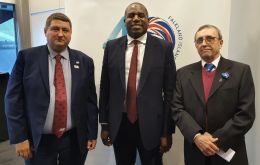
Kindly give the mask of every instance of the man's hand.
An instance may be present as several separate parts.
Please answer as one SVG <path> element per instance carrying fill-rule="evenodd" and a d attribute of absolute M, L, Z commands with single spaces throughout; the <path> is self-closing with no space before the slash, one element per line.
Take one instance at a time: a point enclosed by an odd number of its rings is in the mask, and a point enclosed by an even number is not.
<path fill-rule="evenodd" d="M 113 145 L 112 144 L 111 140 L 109 136 L 109 131 L 107 130 L 102 129 L 101 132 L 101 139 L 104 145 L 109 146 Z"/>
<path fill-rule="evenodd" d="M 86 146 L 87 144 L 87 148 L 89 152 L 90 151 L 94 149 L 95 149 L 97 141 L 98 140 L 88 140 Z"/>
<path fill-rule="evenodd" d="M 26 140 L 20 143 L 16 144 L 15 143 L 15 147 L 16 153 L 17 155 L 22 157 L 26 160 L 31 159 L 32 157 L 32 152 L 29 140 Z"/>
<path fill-rule="evenodd" d="M 205 156 L 212 156 L 216 154 L 219 150 L 219 148 L 216 144 L 216 143 L 218 140 L 218 138 L 213 138 L 212 135 L 206 132 L 207 133 L 197 135 L 194 140 L 194 142 L 196 145 Z"/>
<path fill-rule="evenodd" d="M 163 153 L 168 152 L 170 149 L 172 145 L 172 136 L 171 135 L 167 135 L 160 138 L 160 152 Z"/>

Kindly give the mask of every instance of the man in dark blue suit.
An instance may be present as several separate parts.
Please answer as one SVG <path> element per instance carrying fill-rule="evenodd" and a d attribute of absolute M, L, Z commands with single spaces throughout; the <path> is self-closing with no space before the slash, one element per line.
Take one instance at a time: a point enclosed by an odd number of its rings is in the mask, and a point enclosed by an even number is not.
<path fill-rule="evenodd" d="M 94 67 L 93 60 L 82 52 L 68 48 L 68 45 L 71 39 L 72 27 L 70 19 L 65 15 L 61 13 L 54 13 L 48 17 L 44 30 L 47 41 L 47 45 L 32 48 L 20 51 L 10 77 L 5 98 L 6 112 L 10 142 L 15 145 L 17 155 L 23 157 L 28 165 L 83 165 L 85 161 L 88 150 L 94 149 L 96 145 L 98 118 L 97 102 L 94 78 Z M 63 122 L 63 126 L 57 128 L 58 123 Z M 57 85 L 56 81 L 61 83 Z"/>
<path fill-rule="evenodd" d="M 147 34 L 148 22 L 148 12 L 144 5 L 137 3 L 132 3 L 125 9 L 125 23 L 128 33 L 128 35 L 108 42 L 105 49 L 102 70 L 100 90 L 100 122 L 102 126 L 101 137 L 104 144 L 108 146 L 113 145 L 117 165 L 134 165 L 137 151 L 138 150 L 142 164 L 145 165 L 162 165 L 161 154 L 167 151 L 171 148 L 171 135 L 172 131 L 170 125 L 169 103 L 172 98 L 175 84 L 175 64 L 173 58 L 173 49 L 170 43 Z"/>

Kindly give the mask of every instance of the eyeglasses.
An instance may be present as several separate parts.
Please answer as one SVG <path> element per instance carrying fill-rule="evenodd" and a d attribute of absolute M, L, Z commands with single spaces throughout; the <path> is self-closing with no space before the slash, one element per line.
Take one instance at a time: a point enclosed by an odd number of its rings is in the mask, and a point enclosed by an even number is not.
<path fill-rule="evenodd" d="M 219 38 L 211 36 L 206 36 L 204 37 L 199 37 L 196 41 L 195 39 L 195 43 L 199 45 L 203 43 L 204 39 L 206 43 L 209 44 L 213 44 L 216 38 L 217 39 Z"/>

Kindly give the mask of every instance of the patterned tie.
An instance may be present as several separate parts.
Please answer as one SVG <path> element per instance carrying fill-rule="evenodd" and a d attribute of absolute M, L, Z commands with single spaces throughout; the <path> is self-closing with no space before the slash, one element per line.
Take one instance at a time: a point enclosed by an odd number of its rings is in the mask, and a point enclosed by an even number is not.
<path fill-rule="evenodd" d="M 53 133 L 59 138 L 62 136 L 66 129 L 67 121 L 67 100 L 66 89 L 63 71 L 62 68 L 61 59 L 61 55 L 59 54 L 58 53 L 55 57 L 56 60 L 54 77 L 55 95 L 55 107 L 54 111 L 53 128 Z"/>
<path fill-rule="evenodd" d="M 209 72 L 213 71 L 213 70 L 215 67 L 215 65 L 211 63 L 207 63 L 204 65 L 204 69 L 205 68 L 207 72 Z"/>
<path fill-rule="evenodd" d="M 127 91 L 127 110 L 128 118 L 131 123 L 135 123 L 137 119 L 137 109 L 136 98 L 137 94 L 136 87 L 137 67 L 138 45 L 139 40 L 133 40 L 134 47 L 133 49 L 130 66 L 129 74 L 128 78 Z"/>

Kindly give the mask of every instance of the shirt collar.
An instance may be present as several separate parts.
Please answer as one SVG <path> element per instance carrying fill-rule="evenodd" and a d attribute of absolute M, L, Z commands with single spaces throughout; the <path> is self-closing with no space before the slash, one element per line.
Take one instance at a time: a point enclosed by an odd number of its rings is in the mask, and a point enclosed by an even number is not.
<path fill-rule="evenodd" d="M 140 37 L 136 39 L 132 38 L 131 36 L 127 35 L 127 41 L 128 39 L 127 44 L 130 45 L 131 44 L 133 40 L 137 40 L 141 43 L 145 45 L 146 43 L 147 37 L 147 33 L 146 33 Z"/>
<path fill-rule="evenodd" d="M 218 65 L 218 64 L 220 60 L 221 54 L 217 57 L 219 58 L 217 58 L 213 61 L 210 63 L 214 64 L 214 65 L 217 69 Z M 202 67 L 204 67 L 204 66 L 207 62 L 202 59 L 201 58 Z"/>
<path fill-rule="evenodd" d="M 48 49 L 50 54 L 48 55 L 52 58 L 51 59 L 55 58 L 55 57 L 58 53 L 56 52 L 47 44 Z M 63 58 L 68 60 L 69 58 L 68 48 L 67 48 L 60 53 L 59 54 L 63 57 Z"/>

